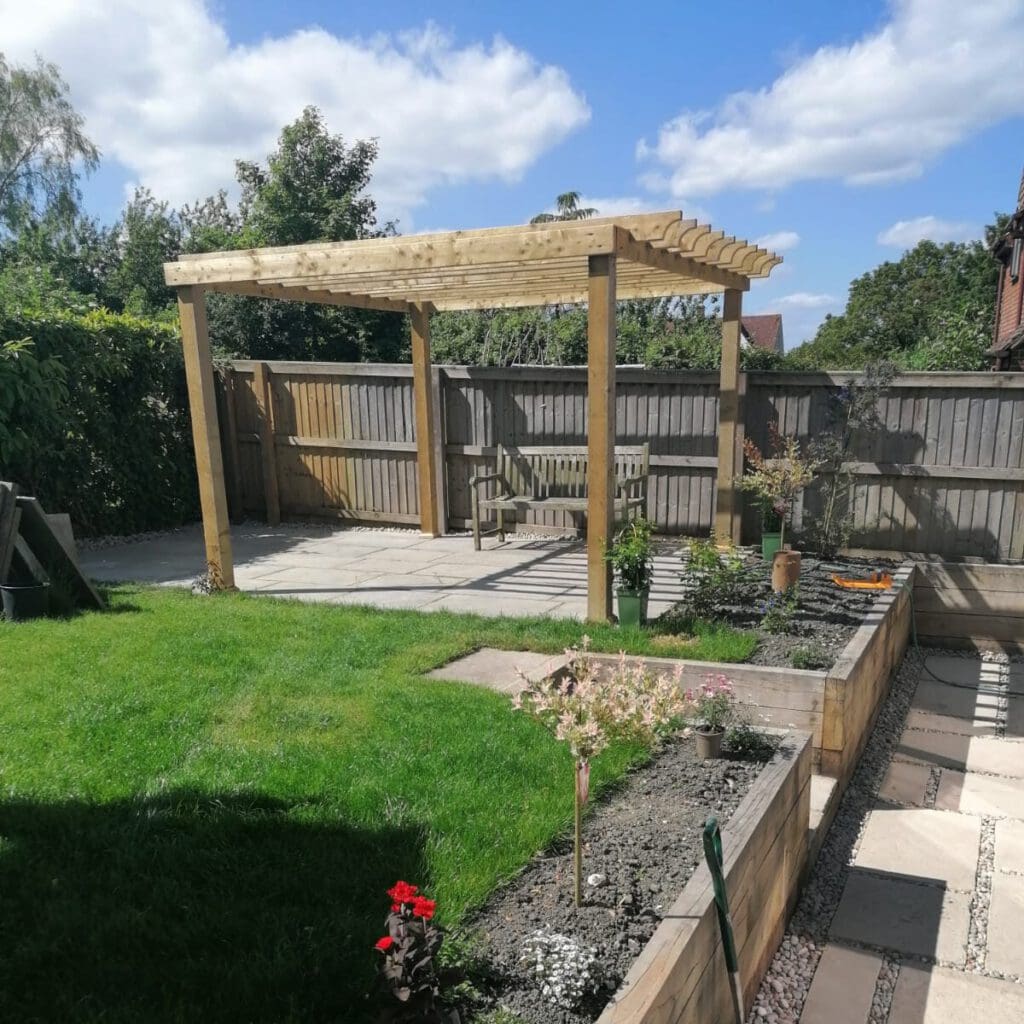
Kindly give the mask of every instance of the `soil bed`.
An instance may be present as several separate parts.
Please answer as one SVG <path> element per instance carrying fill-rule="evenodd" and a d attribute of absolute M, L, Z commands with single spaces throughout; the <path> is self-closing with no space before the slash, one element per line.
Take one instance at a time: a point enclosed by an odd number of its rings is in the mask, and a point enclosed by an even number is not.
<path fill-rule="evenodd" d="M 583 908 L 575 909 L 572 898 L 572 843 L 564 843 L 534 859 L 514 881 L 494 895 L 468 926 L 494 974 L 486 988 L 493 1007 L 503 1007 L 527 1024 L 583 1024 L 596 1019 L 702 859 L 702 830 L 708 815 L 715 814 L 723 827 L 763 767 L 764 761 L 731 756 L 715 761 L 698 760 L 693 739 L 680 739 L 664 747 L 650 763 L 630 774 L 612 795 L 593 808 L 584 823 L 584 876 L 603 875 L 600 886 L 585 885 Z M 561 1009 L 546 1000 L 520 960 L 524 939 L 545 926 L 595 950 L 604 981 L 601 991 L 573 1010 Z"/>
<path fill-rule="evenodd" d="M 756 631 L 759 638 L 758 646 L 747 660 L 749 664 L 782 667 L 793 667 L 792 653 L 796 647 L 813 647 L 823 656 L 819 662 L 795 667 L 826 669 L 831 667 L 863 621 L 878 596 L 880 591 L 842 589 L 831 580 L 833 573 L 844 577 L 865 578 L 873 571 L 894 572 L 900 564 L 891 560 L 842 557 L 826 560 L 803 554 L 797 605 L 785 633 L 770 633 L 761 628 L 766 603 L 771 597 L 771 563 L 763 560 L 759 552 L 743 551 L 747 577 L 741 602 L 719 606 L 714 618 L 735 627 Z M 658 628 L 685 632 L 686 603 L 679 603 L 658 620 Z"/>

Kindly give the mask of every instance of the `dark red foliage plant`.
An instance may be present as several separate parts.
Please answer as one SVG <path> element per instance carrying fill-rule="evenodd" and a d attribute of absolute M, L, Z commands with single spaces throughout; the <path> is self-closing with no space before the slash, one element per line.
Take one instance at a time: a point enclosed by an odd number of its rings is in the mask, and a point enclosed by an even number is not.
<path fill-rule="evenodd" d="M 385 920 L 385 935 L 374 944 L 380 958 L 379 974 L 382 985 L 389 997 L 380 1019 L 391 1024 L 446 1024 L 452 1017 L 441 1004 L 442 990 L 460 981 L 455 970 L 440 967 L 437 960 L 444 936 L 442 929 L 432 922 L 437 903 L 420 894 L 418 887 L 400 880 L 386 892 L 391 901 L 391 909 Z"/>

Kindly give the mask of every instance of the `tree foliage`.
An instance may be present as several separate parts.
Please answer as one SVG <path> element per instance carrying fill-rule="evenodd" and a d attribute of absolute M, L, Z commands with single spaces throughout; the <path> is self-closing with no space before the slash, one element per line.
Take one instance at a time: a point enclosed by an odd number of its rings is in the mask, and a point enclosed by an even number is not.
<path fill-rule="evenodd" d="M 97 166 L 100 153 L 84 133 L 82 117 L 72 108 L 67 88 L 56 66 L 38 58 L 34 67 L 11 66 L 0 53 L 0 234 L 15 232 L 35 219 L 48 215 L 67 225 L 73 220 L 79 198 L 77 164 L 90 171 Z"/>
<path fill-rule="evenodd" d="M 181 348 L 174 329 L 101 309 L 80 314 L 23 312 L 0 317 L 0 461 L 6 478 L 14 479 L 51 509 L 70 513 L 77 529 L 87 533 L 129 533 L 178 524 L 193 518 L 198 505 Z"/>
<path fill-rule="evenodd" d="M 588 219 L 596 215 L 599 211 L 594 208 L 580 206 L 581 194 L 577 191 L 569 191 L 556 196 L 556 212 L 544 211 L 531 218 L 531 224 Z"/>
<path fill-rule="evenodd" d="M 999 266 L 982 242 L 938 244 L 924 240 L 896 261 L 888 261 L 851 282 L 845 313 L 825 319 L 814 339 L 790 353 L 787 362 L 796 369 L 861 369 L 871 360 L 888 359 L 905 368 L 943 368 L 967 370 L 983 369 L 983 341 L 991 335 Z"/>

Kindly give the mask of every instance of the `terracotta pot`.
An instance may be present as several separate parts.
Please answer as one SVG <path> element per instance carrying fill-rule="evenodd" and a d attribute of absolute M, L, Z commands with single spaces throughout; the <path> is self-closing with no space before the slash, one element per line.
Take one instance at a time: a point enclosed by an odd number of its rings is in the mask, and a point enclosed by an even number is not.
<path fill-rule="evenodd" d="M 698 758 L 703 759 L 720 758 L 723 739 L 725 732 L 722 728 L 715 730 L 696 729 L 695 733 Z"/>
<path fill-rule="evenodd" d="M 772 588 L 775 593 L 782 593 L 799 583 L 801 564 L 801 552 L 785 549 L 777 552 L 774 556 L 772 566 Z"/>

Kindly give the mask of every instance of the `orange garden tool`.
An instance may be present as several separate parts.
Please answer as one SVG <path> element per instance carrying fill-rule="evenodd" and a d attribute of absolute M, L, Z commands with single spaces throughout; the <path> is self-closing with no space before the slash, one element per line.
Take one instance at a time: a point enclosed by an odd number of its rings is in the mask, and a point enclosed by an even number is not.
<path fill-rule="evenodd" d="M 865 579 L 861 579 L 841 577 L 837 574 L 832 574 L 831 579 L 838 586 L 845 589 L 858 590 L 886 590 L 892 588 L 893 582 L 891 573 L 881 573 L 874 571 Z"/>

